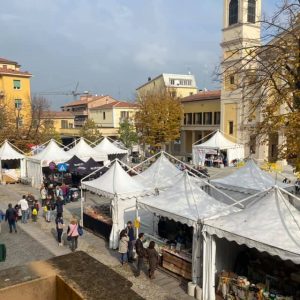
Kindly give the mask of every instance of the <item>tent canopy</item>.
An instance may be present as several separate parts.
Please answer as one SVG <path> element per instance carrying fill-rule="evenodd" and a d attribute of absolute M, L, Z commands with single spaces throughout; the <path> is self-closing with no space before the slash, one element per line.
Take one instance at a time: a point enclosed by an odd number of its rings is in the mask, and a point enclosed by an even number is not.
<path fill-rule="evenodd" d="M 214 186 L 221 188 L 244 193 L 253 194 L 268 189 L 276 184 L 280 187 L 286 189 L 290 188 L 291 186 L 281 182 L 275 183 L 275 179 L 269 174 L 261 170 L 253 160 L 251 159 L 242 167 L 233 173 L 225 177 L 217 179 L 214 179 L 210 181 Z"/>
<path fill-rule="evenodd" d="M 68 166 L 68 170 L 70 173 L 75 172 L 76 172 L 78 167 L 83 166 L 85 164 L 84 161 L 79 158 L 75 155 L 69 160 L 65 162 Z"/>
<path fill-rule="evenodd" d="M 230 241 L 234 241 L 241 245 L 244 244 L 251 248 L 255 248 L 261 252 L 265 251 L 273 255 L 277 255 L 285 260 L 291 260 L 300 265 L 300 212 L 292 205 L 288 201 L 283 195 L 284 191 L 275 186 L 265 195 L 260 199 L 253 203 L 243 210 L 229 215 L 210 220 L 205 221 L 204 231 L 211 235 L 215 235 L 221 238 L 225 238 Z"/>
<path fill-rule="evenodd" d="M 166 156 L 162 153 L 160 157 L 148 168 L 143 172 L 133 177 L 140 183 L 145 186 L 151 187 L 153 189 L 157 188 L 160 189 L 173 185 L 178 180 L 178 176 L 182 173 L 176 166 L 172 164 Z"/>
<path fill-rule="evenodd" d="M 98 178 L 94 180 L 90 181 L 82 181 L 82 187 L 86 189 L 90 190 L 98 194 L 106 196 L 113 199 L 116 195 L 119 199 L 123 199 L 130 198 L 139 196 L 147 194 L 144 187 L 133 178 L 129 175 L 126 172 L 121 166 L 119 162 L 115 160 L 115 162 L 105 174 Z"/>
<path fill-rule="evenodd" d="M 155 196 L 146 197 L 138 200 L 138 206 L 150 212 L 159 214 L 179 222 L 195 227 L 198 221 L 214 216 L 214 217 L 236 211 L 238 210 L 234 207 L 229 208 L 224 204 L 216 200 L 203 191 L 187 173 L 188 172 L 184 172 L 177 178 L 177 182 L 171 187 Z"/>
<path fill-rule="evenodd" d="M 56 162 L 54 163 L 64 162 L 70 159 L 71 155 L 63 150 L 56 142 L 55 140 L 51 139 L 46 148 L 39 153 L 30 157 L 29 158 L 29 159 L 33 159 L 41 162 L 43 167 L 44 167 L 48 166 L 51 161 Z"/>
<path fill-rule="evenodd" d="M 128 151 L 123 149 L 118 148 L 118 147 L 111 142 L 105 137 L 104 137 L 100 143 L 93 148 L 97 152 L 101 153 L 105 153 L 107 155 L 127 154 L 128 154 Z"/>
<path fill-rule="evenodd" d="M 92 157 L 94 160 L 99 161 L 107 161 L 108 159 L 107 154 L 105 153 L 101 153 L 101 151 L 97 151 L 93 148 L 85 141 L 83 137 L 81 137 L 80 140 L 74 147 L 67 151 L 70 155 L 76 155 L 81 159 L 85 161 Z"/>
<path fill-rule="evenodd" d="M 92 158 L 89 159 L 89 160 L 77 169 L 77 172 L 81 175 L 87 175 L 93 172 L 101 167 L 101 165 Z"/>
<path fill-rule="evenodd" d="M 0 148 L 0 160 L 6 160 L 23 159 L 24 157 L 24 155 L 19 152 L 12 147 L 10 143 L 6 140 L 5 140 Z"/>
<path fill-rule="evenodd" d="M 240 147 L 244 147 L 242 145 L 235 143 L 226 138 L 219 130 L 217 132 L 206 141 L 198 145 L 194 145 L 195 147 L 199 147 L 203 148 L 212 149 L 224 150 L 229 149 Z"/>

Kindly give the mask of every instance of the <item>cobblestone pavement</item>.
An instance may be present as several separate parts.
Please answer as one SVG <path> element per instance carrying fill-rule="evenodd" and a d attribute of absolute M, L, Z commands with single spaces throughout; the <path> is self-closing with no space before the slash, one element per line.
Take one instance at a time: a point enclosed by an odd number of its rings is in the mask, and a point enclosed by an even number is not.
<path fill-rule="evenodd" d="M 183 300 L 194 299 L 185 293 L 185 287 L 176 279 L 160 271 L 157 271 L 156 280 L 150 281 L 143 272 L 139 278 L 134 277 L 135 266 L 132 264 L 121 266 L 118 257 L 118 252 L 108 249 L 106 241 L 85 230 L 84 236 L 80 237 L 78 250 L 84 251 L 101 262 L 109 266 L 117 272 L 132 282 L 133 286 L 132 289 L 146 299 L 165 300 L 174 300 L 179 299 Z M 46 223 L 42 217 L 41 210 L 37 223 L 30 222 L 26 224 L 18 224 L 19 233 L 8 234 L 7 224 L 2 223 L 3 231 L 0 235 L 0 240 L 6 244 L 8 253 L 6 263 L 0 263 L 0 269 L 8 268 L 16 265 L 20 265 L 35 260 L 44 260 L 54 256 L 61 255 L 70 252 L 66 240 L 64 247 L 58 247 L 55 237 L 55 226 L 54 222 Z M 5 210 L 9 202 L 15 205 L 21 198 L 22 194 L 26 194 L 30 191 L 33 195 L 38 196 L 38 191 L 29 186 L 18 184 L 10 185 L 0 186 L 0 209 Z M 66 205 L 64 208 L 64 218 L 66 224 L 73 214 L 80 215 L 80 202 L 75 202 Z M 102 203 L 107 200 L 101 199 L 99 196 L 88 193 L 86 196 L 87 203 Z M 19 238 L 14 239 L 14 236 Z"/>

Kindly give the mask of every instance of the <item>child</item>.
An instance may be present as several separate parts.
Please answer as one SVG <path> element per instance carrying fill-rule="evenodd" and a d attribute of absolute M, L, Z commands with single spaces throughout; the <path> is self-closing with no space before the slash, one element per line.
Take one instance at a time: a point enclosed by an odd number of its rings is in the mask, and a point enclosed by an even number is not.
<path fill-rule="evenodd" d="M 32 214 L 32 218 L 33 222 L 37 222 L 37 219 L 38 211 L 36 207 L 33 207 Z"/>

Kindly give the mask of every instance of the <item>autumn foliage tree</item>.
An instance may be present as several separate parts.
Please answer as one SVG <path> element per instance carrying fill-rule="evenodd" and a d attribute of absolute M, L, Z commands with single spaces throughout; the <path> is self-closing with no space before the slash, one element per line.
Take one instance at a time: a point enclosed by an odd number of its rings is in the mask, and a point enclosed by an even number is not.
<path fill-rule="evenodd" d="M 81 129 L 79 135 L 92 142 L 96 142 L 98 140 L 102 137 L 102 135 L 95 123 L 94 120 L 90 119 L 87 119 L 85 123 Z"/>
<path fill-rule="evenodd" d="M 125 119 L 124 121 L 120 123 L 120 126 L 118 132 L 120 139 L 123 143 L 124 143 L 125 147 L 130 148 L 132 147 L 132 145 L 138 142 L 138 137 L 135 126 L 134 125 L 132 121 L 128 119 Z"/>
<path fill-rule="evenodd" d="M 166 144 L 178 139 L 180 132 L 181 118 L 183 113 L 183 109 L 179 99 L 173 97 L 167 93 L 160 94 L 149 94 L 143 97 L 138 97 L 138 104 L 139 110 L 136 114 L 135 122 L 136 124 L 138 134 L 142 143 L 157 147 L 164 148 Z"/>
<path fill-rule="evenodd" d="M 230 64 L 228 68 L 222 71 L 224 76 L 229 71 L 239 79 L 236 83 L 236 87 L 242 89 L 243 97 L 243 103 L 245 114 L 244 118 L 249 122 L 249 128 L 262 144 L 269 142 L 272 136 L 277 135 L 280 131 L 285 137 L 285 141 L 278 146 L 279 157 L 284 158 L 297 158 L 300 162 L 300 43 L 300 20 L 299 16 L 300 8 L 300 4 L 298 0 L 282 0 L 281 4 L 271 18 L 262 18 L 261 24 L 263 30 L 262 43 L 255 46 L 243 46 L 239 47 L 228 57 L 223 61 L 224 65 L 238 55 L 241 58 Z"/>

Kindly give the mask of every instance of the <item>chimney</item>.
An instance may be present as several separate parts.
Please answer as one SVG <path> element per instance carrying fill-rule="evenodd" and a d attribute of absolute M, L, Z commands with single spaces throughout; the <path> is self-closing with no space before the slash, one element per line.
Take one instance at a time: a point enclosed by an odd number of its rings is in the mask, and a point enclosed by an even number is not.
<path fill-rule="evenodd" d="M 148 82 L 151 81 L 151 77 L 148 77 Z"/>

